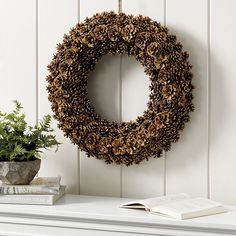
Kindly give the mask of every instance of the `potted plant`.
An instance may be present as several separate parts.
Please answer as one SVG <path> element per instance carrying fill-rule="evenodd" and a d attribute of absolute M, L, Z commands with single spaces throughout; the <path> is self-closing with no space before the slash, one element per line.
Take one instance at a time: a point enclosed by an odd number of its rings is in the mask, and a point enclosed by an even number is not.
<path fill-rule="evenodd" d="M 0 179 L 3 183 L 8 184 L 29 184 L 33 179 L 39 170 L 41 162 L 40 155 L 42 153 L 42 149 L 48 149 L 56 146 L 56 152 L 60 143 L 56 140 L 55 135 L 52 134 L 53 130 L 50 126 L 51 124 L 51 116 L 49 115 L 44 116 L 42 120 L 37 124 L 33 126 L 29 126 L 25 120 L 25 116 L 22 112 L 23 107 L 21 105 L 18 101 L 14 101 L 15 107 L 12 112 L 8 113 L 4 113 L 0 111 Z"/>

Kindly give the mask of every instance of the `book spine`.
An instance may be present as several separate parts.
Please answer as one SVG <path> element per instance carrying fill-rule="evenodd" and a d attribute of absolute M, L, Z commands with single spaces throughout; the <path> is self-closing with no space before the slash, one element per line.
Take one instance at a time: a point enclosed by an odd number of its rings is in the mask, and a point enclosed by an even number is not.
<path fill-rule="evenodd" d="M 52 196 L 39 196 L 21 195 L 1 195 L 0 198 L 0 205 L 1 203 L 8 204 L 29 204 L 46 205 L 52 205 L 53 203 L 53 201 Z"/>
<path fill-rule="evenodd" d="M 20 186 L 1 186 L 0 189 L 0 194 L 58 194 L 60 189 L 51 187 L 45 186 L 22 186 L 18 185 Z"/>

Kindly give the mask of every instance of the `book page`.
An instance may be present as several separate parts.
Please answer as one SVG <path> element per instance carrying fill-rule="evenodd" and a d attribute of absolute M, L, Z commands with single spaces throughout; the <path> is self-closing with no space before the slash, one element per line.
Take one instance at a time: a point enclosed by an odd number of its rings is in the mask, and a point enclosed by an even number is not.
<path fill-rule="evenodd" d="M 194 198 L 192 199 L 187 199 L 181 200 L 174 202 L 166 204 L 161 205 L 156 207 L 153 207 L 151 210 L 152 213 L 159 213 L 166 214 L 172 216 L 181 215 L 179 216 L 186 214 L 206 210 L 206 211 L 210 209 L 216 208 L 223 205 L 214 201 L 203 198 Z"/>
<path fill-rule="evenodd" d="M 130 208 L 143 208 L 150 209 L 154 207 L 176 201 L 190 198 L 189 194 L 181 193 L 180 194 L 176 194 L 164 196 L 159 197 L 151 198 L 140 200 L 133 201 L 122 204 L 121 207 Z"/>

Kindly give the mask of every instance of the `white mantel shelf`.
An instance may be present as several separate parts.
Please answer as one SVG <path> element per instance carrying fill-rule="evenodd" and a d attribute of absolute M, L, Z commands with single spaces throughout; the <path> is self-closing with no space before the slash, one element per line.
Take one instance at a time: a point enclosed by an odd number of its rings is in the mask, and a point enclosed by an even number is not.
<path fill-rule="evenodd" d="M 236 235 L 236 207 L 232 206 L 227 207 L 228 211 L 227 213 L 197 218 L 189 220 L 176 220 L 151 214 L 142 210 L 136 210 L 124 209 L 117 207 L 122 203 L 132 199 L 73 195 L 66 195 L 58 201 L 52 206 L 0 204 L 0 235 L 11 236 L 58 235 L 65 235 L 72 236 L 76 235 L 109 236 L 109 235 L 116 236 L 127 235 L 131 236 L 136 235 L 177 235 L 181 236 L 222 235 Z"/>

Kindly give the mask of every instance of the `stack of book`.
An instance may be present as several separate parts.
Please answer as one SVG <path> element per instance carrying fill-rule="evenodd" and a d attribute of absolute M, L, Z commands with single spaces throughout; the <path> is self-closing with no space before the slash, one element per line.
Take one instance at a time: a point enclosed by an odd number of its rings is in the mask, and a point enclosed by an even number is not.
<path fill-rule="evenodd" d="M 48 205 L 52 205 L 60 198 L 65 194 L 65 190 L 66 186 L 60 184 L 61 178 L 60 176 L 56 177 L 37 177 L 28 185 L 8 185 L 1 183 L 0 186 L 0 204 L 4 203 L 11 204 L 31 204 Z"/>

